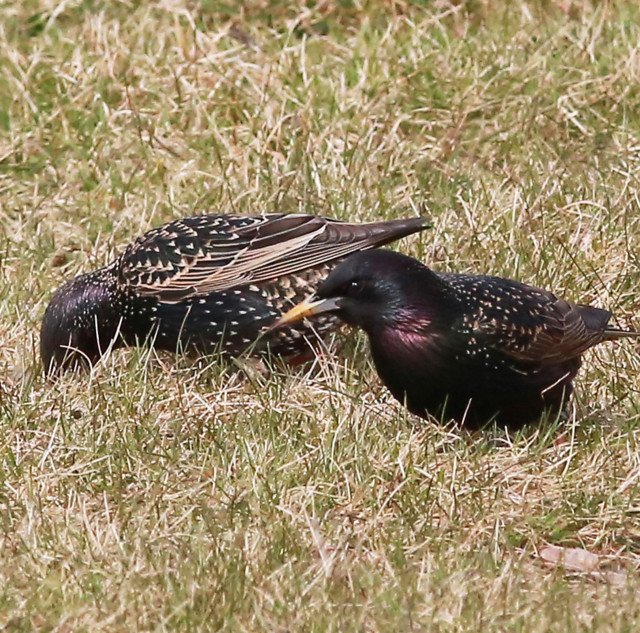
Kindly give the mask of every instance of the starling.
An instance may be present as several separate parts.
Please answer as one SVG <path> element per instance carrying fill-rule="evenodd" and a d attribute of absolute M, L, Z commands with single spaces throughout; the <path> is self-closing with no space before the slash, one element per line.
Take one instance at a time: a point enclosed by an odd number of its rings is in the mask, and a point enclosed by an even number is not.
<path fill-rule="evenodd" d="M 572 382 L 580 366 L 582 352 L 601 342 L 622 337 L 640 336 L 640 332 L 624 331 L 608 326 L 612 313 L 593 307 L 573 304 L 547 291 L 499 277 L 434 272 L 415 259 L 396 253 L 381 250 L 353 255 L 339 263 L 319 287 L 315 296 L 293 308 L 276 323 L 276 327 L 316 314 L 335 314 L 347 324 L 361 328 L 367 333 L 376 369 L 391 393 L 413 413 L 426 418 L 427 414 L 441 418 L 452 418 L 473 429 L 493 421 L 512 430 L 538 420 L 546 411 L 555 415 L 563 412 L 572 391 Z"/>
<path fill-rule="evenodd" d="M 41 331 L 41 355 L 46 373 L 97 361 L 108 348 L 148 342 L 160 349 L 210 352 L 218 350 L 229 356 L 239 355 L 253 346 L 256 353 L 269 349 L 275 354 L 294 357 L 308 351 L 308 340 L 314 332 L 307 327 L 294 326 L 277 332 L 268 329 L 281 314 L 310 293 L 338 260 L 355 251 L 377 247 L 429 227 L 427 219 L 417 218 L 365 224 L 349 223 L 303 214 L 272 214 L 253 216 L 211 214 L 174 221 L 150 231 L 128 246 L 117 259 L 105 267 L 67 282 L 54 295 L 44 315 Z M 321 335 L 339 324 L 337 317 L 328 315 L 316 330 Z"/>

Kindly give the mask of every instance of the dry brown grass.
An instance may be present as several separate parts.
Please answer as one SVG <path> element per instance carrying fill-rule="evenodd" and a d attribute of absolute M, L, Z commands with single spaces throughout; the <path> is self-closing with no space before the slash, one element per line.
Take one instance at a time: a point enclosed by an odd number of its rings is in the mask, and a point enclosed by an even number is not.
<path fill-rule="evenodd" d="M 571 420 L 560 430 L 547 423 L 531 436 L 473 435 L 422 423 L 401 410 L 377 382 L 361 337 L 341 355 L 292 372 L 275 364 L 268 373 L 134 350 L 113 354 L 90 375 L 45 384 L 37 360 L 37 330 L 46 302 L 61 280 L 106 263 L 134 236 L 171 218 L 207 211 L 304 211 L 362 220 L 405 215 L 426 202 L 436 228 L 400 247 L 441 269 L 490 272 L 549 287 L 573 299 L 614 309 L 621 325 L 639 327 L 639 307 L 640 13 L 633 2 L 491 2 L 323 2 L 299 8 L 284 2 L 144 2 L 42 2 L 5 3 L 0 9 L 0 325 L 1 419 L 0 624 L 10 631 L 409 631 L 635 631 L 640 623 L 638 564 L 639 452 L 638 348 L 630 342 L 602 347 L 587 356 Z M 540 552 L 549 543 L 588 550 L 598 556 L 596 569 L 548 565 Z"/>

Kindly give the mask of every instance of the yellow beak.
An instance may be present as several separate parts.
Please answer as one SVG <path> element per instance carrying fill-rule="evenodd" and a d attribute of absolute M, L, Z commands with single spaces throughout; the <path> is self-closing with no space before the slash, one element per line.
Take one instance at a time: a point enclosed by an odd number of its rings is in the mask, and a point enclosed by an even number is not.
<path fill-rule="evenodd" d="M 273 324 L 272 328 L 275 328 L 294 323 L 304 318 L 316 315 L 322 313 L 334 311 L 340 308 L 339 302 L 340 298 L 332 298 L 315 300 L 311 297 L 303 301 L 292 308 L 288 311 Z"/>

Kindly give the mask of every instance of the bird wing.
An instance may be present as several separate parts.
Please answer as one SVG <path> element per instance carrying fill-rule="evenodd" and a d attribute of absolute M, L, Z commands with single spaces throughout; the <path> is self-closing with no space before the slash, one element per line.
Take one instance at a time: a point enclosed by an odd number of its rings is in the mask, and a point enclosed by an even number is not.
<path fill-rule="evenodd" d="M 415 218 L 393 222 L 364 224 L 351 224 L 310 215 L 290 214 L 269 214 L 258 216 L 208 215 L 192 217 L 172 222 L 149 232 L 130 245 L 122 256 L 120 271 L 121 281 L 134 288 L 138 294 L 153 296 L 164 302 L 177 302 L 189 297 L 203 295 L 290 274 L 338 259 L 352 252 L 388 242 L 429 226 L 425 219 Z"/>
<path fill-rule="evenodd" d="M 501 280 L 495 284 L 495 278 L 485 278 L 491 301 L 479 301 L 478 316 L 473 325 L 474 333 L 485 338 L 489 345 L 518 360 L 542 363 L 553 363 L 578 356 L 595 344 L 603 340 L 606 327 L 611 316 L 610 312 L 589 306 L 576 305 L 556 296 L 550 292 L 511 281 Z"/>

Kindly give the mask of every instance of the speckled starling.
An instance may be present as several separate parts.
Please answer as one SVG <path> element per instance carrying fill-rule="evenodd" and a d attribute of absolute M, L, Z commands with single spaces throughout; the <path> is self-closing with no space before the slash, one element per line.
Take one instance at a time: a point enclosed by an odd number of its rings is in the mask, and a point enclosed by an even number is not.
<path fill-rule="evenodd" d="M 561 413 L 572 391 L 572 383 L 580 366 L 582 352 L 603 341 L 640 334 L 609 327 L 611 312 L 593 307 L 573 304 L 549 292 L 514 281 L 493 276 L 437 273 L 412 258 L 388 251 L 354 254 L 337 266 L 319 287 L 316 296 L 296 306 L 281 318 L 275 327 L 317 314 L 335 314 L 348 324 L 362 328 L 368 335 L 374 362 L 380 377 L 395 397 L 417 415 L 453 419 L 475 429 L 491 421 L 515 429 L 540 419 L 546 410 L 553 415 Z"/>
<path fill-rule="evenodd" d="M 336 327 L 340 321 L 330 314 L 313 332 L 306 326 L 296 326 L 275 332 L 268 329 L 281 314 L 310 293 L 338 260 L 353 252 L 379 246 L 429 227 L 424 217 L 366 224 L 348 223 L 310 215 L 292 214 L 269 214 L 260 216 L 216 215 L 192 217 L 172 222 L 150 231 L 128 246 L 121 256 L 104 268 L 78 277 L 64 284 L 53 297 L 45 313 L 41 330 L 41 355 L 46 373 L 51 373 L 61 368 L 96 362 L 108 348 L 149 342 L 159 348 L 170 350 L 220 351 L 231 356 L 240 354 L 250 348 L 257 353 L 270 349 L 275 355 L 296 356 L 308 350 L 308 341 Z"/>

